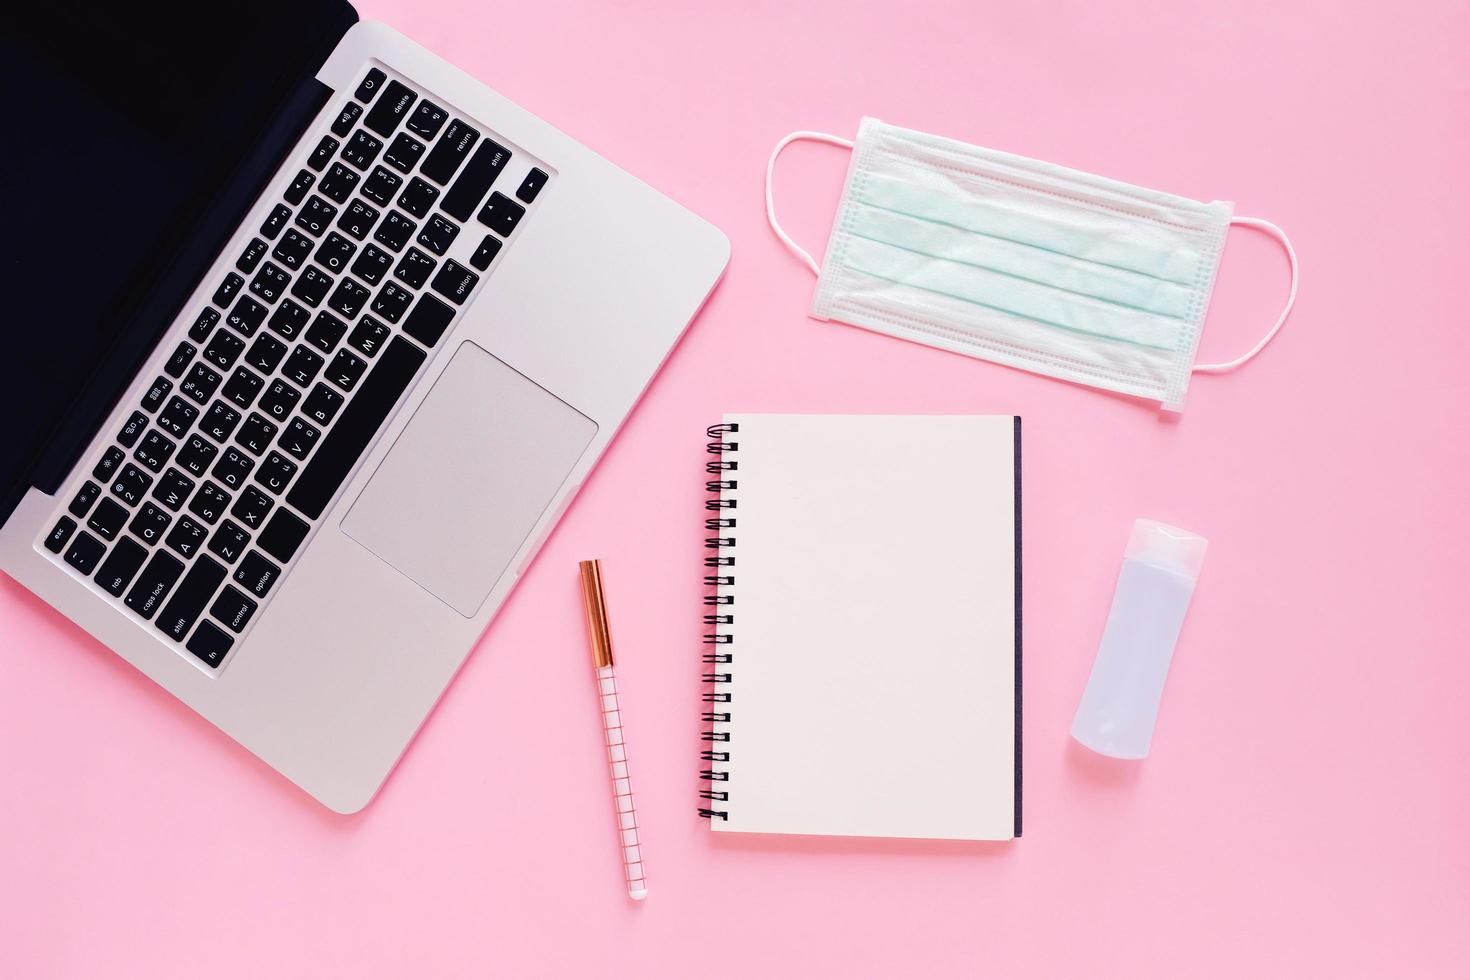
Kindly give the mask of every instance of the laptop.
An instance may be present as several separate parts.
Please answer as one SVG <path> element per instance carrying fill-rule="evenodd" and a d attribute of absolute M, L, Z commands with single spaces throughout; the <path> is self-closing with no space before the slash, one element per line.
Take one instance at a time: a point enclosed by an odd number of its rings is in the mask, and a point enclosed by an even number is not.
<path fill-rule="evenodd" d="M 722 232 L 382 23 L 362 23 L 342 0 L 253 0 L 248 14 L 196 5 L 46 5 L 8 20 L 0 65 L 12 138 L 4 152 L 11 229 L 5 249 L 7 309 L 0 387 L 0 568 L 326 806 L 349 813 L 369 803 L 723 272 L 730 248 Z"/>

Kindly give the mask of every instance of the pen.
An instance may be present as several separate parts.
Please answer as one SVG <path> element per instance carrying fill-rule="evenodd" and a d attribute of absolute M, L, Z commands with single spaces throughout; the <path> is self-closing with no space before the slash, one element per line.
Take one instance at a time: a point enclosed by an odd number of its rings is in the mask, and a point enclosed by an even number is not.
<path fill-rule="evenodd" d="M 614 793 L 616 822 L 629 897 L 635 900 L 645 899 L 647 892 L 636 811 L 630 781 L 623 728 L 617 697 L 613 652 L 601 577 L 600 564 L 596 559 L 579 562 L 589 633 Z"/>

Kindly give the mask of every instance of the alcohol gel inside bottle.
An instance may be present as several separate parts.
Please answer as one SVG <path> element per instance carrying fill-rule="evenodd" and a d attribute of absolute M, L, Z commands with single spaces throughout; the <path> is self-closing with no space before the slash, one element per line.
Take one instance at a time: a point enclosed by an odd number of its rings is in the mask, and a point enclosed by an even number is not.
<path fill-rule="evenodd" d="M 1137 519 L 1128 542 L 1111 609 L 1093 668 L 1070 732 L 1077 741 L 1103 755 L 1126 759 L 1142 759 L 1148 755 L 1160 699 L 1176 643 L 1203 561 L 1208 540 L 1193 533 L 1146 519 Z"/>

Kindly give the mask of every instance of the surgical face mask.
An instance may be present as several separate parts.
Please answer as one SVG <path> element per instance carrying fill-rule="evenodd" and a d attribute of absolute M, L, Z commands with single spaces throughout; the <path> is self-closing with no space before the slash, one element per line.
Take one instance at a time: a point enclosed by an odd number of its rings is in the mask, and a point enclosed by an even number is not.
<path fill-rule="evenodd" d="M 1233 216 L 1228 202 L 1203 203 L 1014 155 L 864 119 L 855 142 L 821 133 L 796 132 L 783 139 L 772 153 L 766 175 L 767 218 L 780 240 L 819 276 L 810 314 L 1078 383 L 1157 401 L 1166 410 L 1181 411 L 1192 372 L 1229 372 L 1260 352 L 1284 323 L 1296 296 L 1297 258 L 1284 233 L 1268 220 Z M 1255 347 L 1234 361 L 1195 365 L 1196 350 L 1229 225 L 1251 225 L 1279 239 L 1291 260 L 1291 288 L 1281 316 Z M 821 140 L 853 149 L 847 180 L 822 266 L 783 232 L 774 215 L 771 175 L 782 148 L 799 139 Z"/>

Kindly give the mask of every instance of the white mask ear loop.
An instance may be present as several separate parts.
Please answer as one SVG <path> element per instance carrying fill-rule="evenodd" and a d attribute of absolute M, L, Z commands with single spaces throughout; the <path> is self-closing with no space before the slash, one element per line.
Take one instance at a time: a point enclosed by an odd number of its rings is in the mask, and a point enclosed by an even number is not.
<path fill-rule="evenodd" d="M 853 141 L 833 135 L 811 131 L 795 131 L 782 138 L 776 145 L 769 159 L 765 179 L 765 194 L 766 214 L 770 227 L 789 251 L 804 262 L 814 274 L 820 277 L 821 269 L 810 253 L 797 244 L 782 228 L 775 217 L 773 197 L 773 172 L 777 159 L 786 146 L 793 142 L 801 140 L 812 140 L 853 149 Z"/>
<path fill-rule="evenodd" d="M 1228 362 L 1194 365 L 1193 372 L 1217 374 L 1229 372 L 1241 366 L 1261 352 L 1279 331 L 1293 309 L 1298 287 L 1298 260 L 1292 244 L 1282 229 L 1268 220 L 1251 217 L 1234 217 L 1230 223 L 1259 228 L 1278 240 L 1285 249 L 1290 263 L 1291 276 L 1289 293 L 1284 307 L 1275 323 L 1254 347 L 1244 354 Z"/>

